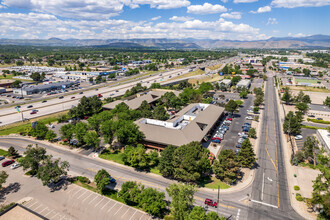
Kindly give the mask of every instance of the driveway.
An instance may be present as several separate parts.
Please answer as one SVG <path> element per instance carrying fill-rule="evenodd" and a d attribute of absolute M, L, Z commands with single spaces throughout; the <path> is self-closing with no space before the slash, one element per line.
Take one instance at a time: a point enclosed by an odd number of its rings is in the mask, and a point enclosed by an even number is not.
<path fill-rule="evenodd" d="M 6 171 L 9 175 L 9 176 L 4 186 L 9 186 L 2 190 L 0 196 L 0 203 L 5 204 L 13 202 L 20 202 L 29 209 L 49 219 L 84 219 L 88 220 L 93 219 L 125 219 L 129 220 L 148 219 L 152 219 L 151 216 L 139 210 L 103 196 L 78 186 L 74 184 L 70 184 L 57 191 L 51 192 L 47 186 L 43 186 L 40 180 L 35 177 L 31 177 L 25 176 L 21 167 L 11 171 L 10 167 L 1 167 L 0 170 Z"/>

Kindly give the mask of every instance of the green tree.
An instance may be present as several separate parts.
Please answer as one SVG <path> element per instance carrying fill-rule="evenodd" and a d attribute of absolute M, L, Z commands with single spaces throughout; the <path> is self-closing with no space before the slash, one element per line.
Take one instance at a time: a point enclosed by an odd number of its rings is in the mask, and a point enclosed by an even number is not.
<path fill-rule="evenodd" d="M 305 103 L 311 103 L 311 100 L 309 95 L 305 95 L 302 99 L 302 102 Z"/>
<path fill-rule="evenodd" d="M 248 136 L 252 138 L 256 138 L 256 132 L 255 128 L 250 128 L 248 132 Z"/>
<path fill-rule="evenodd" d="M 98 149 L 100 146 L 100 140 L 99 136 L 96 131 L 89 131 L 85 134 L 84 138 L 84 142 L 89 146 L 95 149 Z"/>
<path fill-rule="evenodd" d="M 226 149 L 221 151 L 218 157 L 218 160 L 214 160 L 213 166 L 213 170 L 217 178 L 229 184 L 233 184 L 234 183 L 241 177 L 239 169 L 240 165 L 238 161 L 237 162 L 237 157 L 234 151 Z"/>
<path fill-rule="evenodd" d="M 91 85 L 94 81 L 93 77 L 90 77 L 89 79 L 89 83 L 91 83 Z"/>
<path fill-rule="evenodd" d="M 57 135 L 54 131 L 50 130 L 48 130 L 45 136 L 45 139 L 49 141 L 53 141 L 57 136 Z"/>
<path fill-rule="evenodd" d="M 145 188 L 147 189 L 143 189 L 142 192 L 139 197 L 139 202 L 138 200 L 139 205 L 142 209 L 144 211 L 154 216 L 156 216 L 161 217 L 163 213 L 166 206 L 166 202 L 164 201 L 165 197 L 165 193 L 163 192 L 159 192 L 155 189 L 151 188 Z"/>
<path fill-rule="evenodd" d="M 94 177 L 94 182 L 96 183 L 97 187 L 97 188 L 99 191 L 99 192 L 103 193 L 106 188 L 107 185 L 110 184 L 110 180 L 111 176 L 110 175 L 105 169 L 102 169 L 97 172 L 97 173 Z"/>
<path fill-rule="evenodd" d="M 291 92 L 290 94 L 290 89 L 287 87 L 284 88 L 284 93 L 281 99 L 283 101 L 287 104 L 291 101 L 292 97 Z"/>
<path fill-rule="evenodd" d="M 173 158 L 174 152 L 176 149 L 176 147 L 172 145 L 168 145 L 161 153 L 161 156 L 159 160 L 159 165 L 158 167 L 161 172 L 163 176 L 173 176 L 174 174 L 174 167 L 172 161 L 173 163 Z"/>
<path fill-rule="evenodd" d="M 30 77 L 31 77 L 33 81 L 40 81 L 40 74 L 37 72 L 33 72 L 35 73 L 32 73 Z"/>
<path fill-rule="evenodd" d="M 323 105 L 330 107 L 330 98 L 328 95 L 327 97 L 323 103 Z"/>
<path fill-rule="evenodd" d="M 120 143 L 124 145 L 127 145 L 134 144 L 143 139 L 144 138 L 144 134 L 143 133 L 139 131 L 138 126 L 131 121 L 120 120 L 116 123 L 115 134 L 115 135 Z"/>
<path fill-rule="evenodd" d="M 23 66 L 24 64 L 24 62 L 20 60 L 18 60 L 17 62 L 16 60 L 16 65 L 19 66 Z"/>
<path fill-rule="evenodd" d="M 238 106 L 236 102 L 233 100 L 229 100 L 227 104 L 225 106 L 225 110 L 228 112 L 232 113 L 236 110 Z"/>
<path fill-rule="evenodd" d="M 87 127 L 88 127 L 86 123 L 82 122 L 80 122 L 76 124 L 74 130 L 75 137 L 79 143 L 79 144 L 83 145 L 85 143 L 85 139 L 84 138 L 87 132 Z"/>
<path fill-rule="evenodd" d="M 254 106 L 260 106 L 264 101 L 264 96 L 262 95 L 257 95 L 255 100 L 254 101 Z"/>
<path fill-rule="evenodd" d="M 9 146 L 8 152 L 8 156 L 10 156 L 14 158 L 18 157 L 19 155 L 18 151 L 12 146 L 10 148 Z"/>
<path fill-rule="evenodd" d="M 176 109 L 180 109 L 181 108 L 182 102 L 180 98 L 176 96 L 173 92 L 166 92 L 160 99 L 160 100 L 164 105 L 167 109 L 172 108 Z"/>
<path fill-rule="evenodd" d="M 157 105 L 152 114 L 153 118 L 156 119 L 165 121 L 166 120 L 170 117 L 169 116 L 166 111 L 163 105 Z"/>
<path fill-rule="evenodd" d="M 72 136 L 73 138 L 74 130 L 74 126 L 71 124 L 66 124 L 64 125 L 60 128 L 60 132 L 62 136 L 62 138 L 67 138 L 65 139 L 71 140 Z"/>
<path fill-rule="evenodd" d="M 12 83 L 12 87 L 15 88 L 20 88 L 21 86 L 22 81 L 18 80 L 16 80 Z"/>
<path fill-rule="evenodd" d="M 306 103 L 302 102 L 297 104 L 296 105 L 296 109 L 297 109 L 304 114 L 306 113 L 307 110 L 308 112 L 309 107 Z"/>
<path fill-rule="evenodd" d="M 285 119 L 283 125 L 283 129 L 285 133 L 290 133 L 290 135 L 294 135 L 302 133 L 301 132 L 301 125 L 299 120 L 295 114 L 291 111 L 289 111 L 289 112 L 285 117 Z"/>
<path fill-rule="evenodd" d="M 25 157 L 21 160 L 21 165 L 22 165 L 24 170 L 28 169 L 30 168 L 32 172 L 37 172 L 39 168 L 40 164 L 40 162 L 46 159 L 47 158 L 46 153 L 46 149 L 38 146 L 34 147 L 32 145 L 28 145 L 25 152 L 24 153 Z"/>
<path fill-rule="evenodd" d="M 103 137 L 106 143 L 107 143 L 111 144 L 113 140 L 115 129 L 114 131 L 115 126 L 115 122 L 111 120 L 106 120 L 108 121 L 104 121 L 101 125 L 101 131 L 103 135 Z"/>
<path fill-rule="evenodd" d="M 204 208 L 199 206 L 194 206 L 187 219 L 190 220 L 206 220 L 206 216 Z"/>
<path fill-rule="evenodd" d="M 239 76 L 234 76 L 233 78 L 232 76 L 231 82 L 234 87 L 241 79 L 241 77 Z"/>
<path fill-rule="evenodd" d="M 248 93 L 249 92 L 244 90 L 240 92 L 239 96 L 242 98 L 247 98 L 248 94 Z"/>
<path fill-rule="evenodd" d="M 142 169 L 147 167 L 149 164 L 149 158 L 147 154 L 146 155 L 146 150 L 142 144 L 138 144 L 136 147 L 128 146 L 126 148 L 124 152 L 124 154 L 123 161 L 133 167 L 140 168 Z"/>
<path fill-rule="evenodd" d="M 308 77 L 309 76 L 310 76 L 311 71 L 308 69 L 304 68 L 303 71 L 304 75 Z"/>
<path fill-rule="evenodd" d="M 201 93 L 204 93 L 210 91 L 208 90 L 213 90 L 214 88 L 214 86 L 209 82 L 204 82 L 202 83 L 201 83 L 198 89 Z"/>
<path fill-rule="evenodd" d="M 188 184 L 186 185 L 180 183 L 176 184 L 174 183 L 167 187 L 166 190 L 168 194 L 172 199 L 170 206 L 171 208 L 171 213 L 175 220 L 184 220 L 188 218 L 190 212 L 194 202 L 194 194 L 196 190 L 193 186 Z"/>
<path fill-rule="evenodd" d="M 144 186 L 139 183 L 138 184 L 134 181 L 130 181 L 123 183 L 121 189 L 118 194 L 118 196 L 124 200 L 126 204 L 132 205 L 136 205 L 139 204 L 140 196 L 144 188 Z"/>
<path fill-rule="evenodd" d="M 213 212 L 208 212 L 206 215 L 206 220 L 225 220 L 227 219 L 223 217 L 219 217 L 219 215 L 215 212 L 211 211 Z"/>
<path fill-rule="evenodd" d="M 304 158 L 310 160 L 308 161 L 313 161 L 315 167 L 316 163 L 316 150 L 318 150 L 319 149 L 317 140 L 313 137 L 308 136 L 306 139 L 306 140 L 302 149 L 303 155 L 304 153 Z"/>
<path fill-rule="evenodd" d="M 39 139 L 45 139 L 46 135 L 49 130 L 47 126 L 44 124 L 40 122 L 37 122 L 37 125 L 28 132 L 28 134 Z"/>
<path fill-rule="evenodd" d="M 143 118 L 150 118 L 152 115 L 152 109 L 146 100 L 144 100 L 141 104 L 139 108 L 139 109 L 141 112 L 141 114 Z"/>
<path fill-rule="evenodd" d="M 256 87 L 253 89 L 253 91 L 256 96 L 261 95 L 259 96 L 264 96 L 264 92 L 263 92 L 262 88 Z"/>
<path fill-rule="evenodd" d="M 241 149 L 238 154 L 237 159 L 240 163 L 242 167 L 247 168 L 251 168 L 254 164 L 256 161 L 256 156 L 252 147 L 252 145 L 249 139 L 245 139 L 241 145 Z"/>
<path fill-rule="evenodd" d="M 60 159 L 58 159 L 52 160 L 52 157 L 51 156 L 47 156 L 47 158 L 42 162 L 42 166 L 40 166 L 37 172 L 37 178 L 41 179 L 43 185 L 46 185 L 51 183 L 54 182 L 56 183 L 62 177 L 60 176 L 66 175 L 70 165 L 69 164 L 67 161 L 60 161 Z"/>
<path fill-rule="evenodd" d="M 5 184 L 8 177 L 8 174 L 4 171 L 0 171 L 0 189 L 2 189 L 2 184 L 3 186 L 4 182 Z"/>

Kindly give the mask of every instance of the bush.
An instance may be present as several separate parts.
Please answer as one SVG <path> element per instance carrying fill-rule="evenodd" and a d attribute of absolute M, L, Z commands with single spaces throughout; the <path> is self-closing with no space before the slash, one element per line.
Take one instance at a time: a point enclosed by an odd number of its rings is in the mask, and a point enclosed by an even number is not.
<path fill-rule="evenodd" d="M 300 195 L 302 194 L 297 193 L 296 196 L 296 200 L 299 201 L 304 201 L 304 198 Z"/>
<path fill-rule="evenodd" d="M 299 189 L 300 191 L 300 187 L 296 185 L 294 186 L 294 190 L 298 191 Z"/>
<path fill-rule="evenodd" d="M 77 176 L 77 180 L 81 182 L 82 183 L 84 183 L 89 184 L 90 182 L 90 181 L 87 177 L 81 176 Z"/>

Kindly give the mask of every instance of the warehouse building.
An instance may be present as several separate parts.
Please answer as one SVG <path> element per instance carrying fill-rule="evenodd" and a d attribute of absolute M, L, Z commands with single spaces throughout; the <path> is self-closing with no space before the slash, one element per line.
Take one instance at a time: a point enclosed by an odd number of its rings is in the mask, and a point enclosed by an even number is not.
<path fill-rule="evenodd" d="M 327 130 L 319 129 L 318 128 L 316 135 L 319 142 L 322 147 L 329 153 L 330 153 L 330 134 Z"/>
<path fill-rule="evenodd" d="M 138 120 L 135 122 L 138 126 L 141 132 L 143 132 L 145 136 L 143 143 L 146 147 L 162 150 L 169 145 L 180 146 L 195 141 L 201 142 L 207 138 L 207 136 L 213 132 L 219 119 L 224 116 L 224 108 L 216 106 L 216 105 L 200 103 L 194 103 L 187 106 L 173 116 L 168 121 L 163 121 L 145 118 Z"/>
<path fill-rule="evenodd" d="M 249 88 L 251 85 L 251 80 L 245 79 L 240 80 L 237 84 L 236 87 L 237 88 Z"/>
<path fill-rule="evenodd" d="M 14 94 L 23 95 L 30 95 L 40 93 L 44 93 L 59 90 L 65 90 L 68 88 L 73 87 L 79 85 L 79 83 L 77 82 L 59 82 L 57 83 L 46 84 L 40 85 L 30 85 L 20 88 L 13 88 L 13 92 Z"/>
<path fill-rule="evenodd" d="M 222 82 L 227 88 L 230 88 L 232 84 L 230 79 L 224 79 L 219 83 L 219 86 Z"/>

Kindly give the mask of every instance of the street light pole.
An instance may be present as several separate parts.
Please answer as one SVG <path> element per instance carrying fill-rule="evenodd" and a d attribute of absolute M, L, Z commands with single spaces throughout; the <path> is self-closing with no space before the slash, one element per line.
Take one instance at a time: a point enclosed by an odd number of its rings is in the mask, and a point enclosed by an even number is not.
<path fill-rule="evenodd" d="M 220 187 L 218 184 L 218 191 L 217 204 L 217 214 L 218 214 L 219 200 L 220 191 Z"/>

